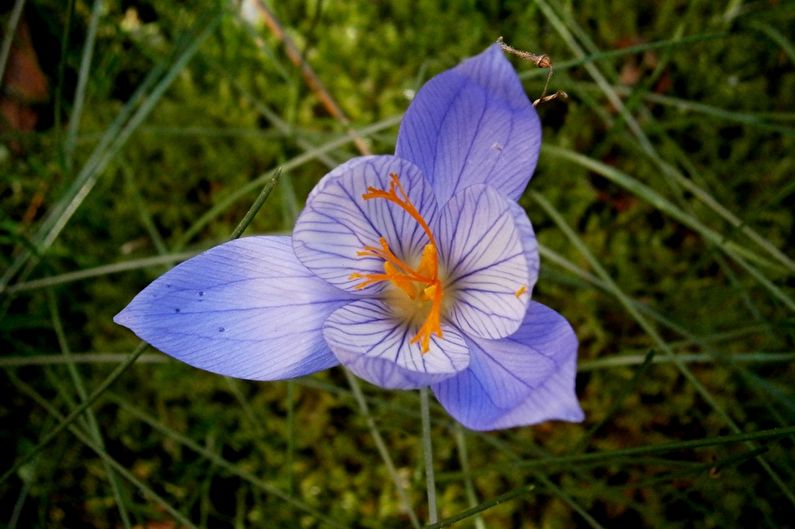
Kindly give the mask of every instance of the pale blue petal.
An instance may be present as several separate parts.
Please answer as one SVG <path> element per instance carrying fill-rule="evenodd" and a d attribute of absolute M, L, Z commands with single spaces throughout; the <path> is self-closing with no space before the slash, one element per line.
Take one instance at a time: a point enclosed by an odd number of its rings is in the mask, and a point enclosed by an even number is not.
<path fill-rule="evenodd" d="M 517 203 L 511 201 L 510 206 L 516 226 L 520 234 L 521 240 L 528 266 L 527 291 L 528 297 L 532 292 L 533 288 L 538 278 L 540 266 L 540 258 L 537 240 L 531 223 L 524 209 Z"/>
<path fill-rule="evenodd" d="M 351 273 L 383 273 L 384 262 L 381 258 L 356 256 L 366 246 L 380 247 L 379 238 L 384 236 L 396 257 L 408 262 L 416 261 L 428 240 L 419 223 L 397 205 L 385 199 L 362 199 L 370 186 L 389 191 L 391 172 L 396 174 L 413 204 L 429 224 L 435 218 L 437 206 L 432 190 L 417 167 L 407 161 L 391 156 L 371 156 L 352 159 L 338 167 L 322 179 L 309 196 L 304 210 L 297 221 L 293 236 L 295 254 L 304 265 L 320 277 L 345 290 L 353 290 L 360 280 L 350 279 Z M 365 289 L 377 292 L 384 288 L 384 284 L 376 284 Z"/>
<path fill-rule="evenodd" d="M 465 426 L 474 430 L 491 430 L 533 424 L 549 420 L 582 421 L 583 414 L 576 397 L 575 386 L 577 339 L 568 322 L 556 312 L 536 302 L 531 302 L 521 328 L 512 336 L 500 340 L 468 339 L 471 359 L 469 367 L 458 375 L 433 386 L 435 394 L 448 413 Z"/>
<path fill-rule="evenodd" d="M 537 113 L 528 99 L 514 70 L 496 43 L 482 53 L 431 79 L 420 90 L 404 116 L 397 140 L 396 155 L 411 161 L 419 167 L 432 184 L 439 204 L 443 204 L 459 190 L 474 184 L 484 183 L 493 186 L 512 199 L 518 200 L 534 171 L 540 149 L 541 129 Z"/>
<path fill-rule="evenodd" d="M 444 274 L 445 294 L 450 300 L 446 318 L 467 335 L 495 339 L 510 335 L 518 329 L 524 317 L 529 300 L 529 295 L 519 293 L 522 287 L 526 287 L 530 274 L 520 232 L 516 226 L 511 202 L 494 189 L 483 185 L 475 185 L 454 196 L 441 211 L 437 228 L 440 250 L 441 274 Z"/>
<path fill-rule="evenodd" d="M 390 389 L 415 389 L 439 382 L 465 369 L 469 362 L 469 356 L 463 336 L 450 325 L 442 324 L 442 339 L 432 335 L 429 351 L 423 354 L 418 343 L 410 343 L 417 330 L 397 319 L 386 304 L 378 300 L 359 300 L 337 310 L 329 317 L 324 328 L 324 335 L 331 349 L 342 364 L 358 376 L 376 385 Z"/>
<path fill-rule="evenodd" d="M 215 247 L 177 266 L 146 287 L 114 320 L 170 356 L 201 369 L 228 376 L 256 380 L 273 380 L 297 377 L 339 364 L 322 337 L 322 325 L 333 311 L 356 298 L 352 295 L 333 287 L 315 276 L 299 263 L 294 255 L 289 237 L 246 237 Z"/>

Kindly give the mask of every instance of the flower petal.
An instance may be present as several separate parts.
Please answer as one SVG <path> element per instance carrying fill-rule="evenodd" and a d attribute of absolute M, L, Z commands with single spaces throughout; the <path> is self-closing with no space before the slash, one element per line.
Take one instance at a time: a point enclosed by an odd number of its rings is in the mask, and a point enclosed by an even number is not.
<path fill-rule="evenodd" d="M 418 257 L 428 240 L 419 223 L 396 204 L 382 199 L 363 200 L 362 195 L 368 192 L 368 187 L 390 190 L 390 174 L 395 173 L 412 203 L 429 224 L 435 216 L 437 207 L 431 189 L 418 168 L 411 163 L 392 156 L 370 156 L 355 158 L 338 167 L 322 179 L 308 197 L 305 209 L 297 221 L 293 236 L 295 254 L 304 265 L 320 277 L 341 288 L 351 291 L 362 281 L 350 278 L 351 273 L 383 273 L 383 259 L 356 255 L 366 246 L 379 247 L 379 237 L 385 237 L 395 255 L 403 261 L 412 261 Z M 384 288 L 382 283 L 367 288 L 377 292 Z"/>
<path fill-rule="evenodd" d="M 524 317 L 530 296 L 523 292 L 530 275 L 520 232 L 516 226 L 511 202 L 494 189 L 484 185 L 475 185 L 454 196 L 443 209 L 440 215 L 437 229 L 440 248 L 441 271 L 446 274 L 445 291 L 453 300 L 446 315 L 447 319 L 467 335 L 495 339 L 510 335 L 518 329 Z"/>
<path fill-rule="evenodd" d="M 511 201 L 510 206 L 516 226 L 519 232 L 521 240 L 528 266 L 527 294 L 529 297 L 538 278 L 540 266 L 540 258 L 537 240 L 531 223 L 524 209 L 517 203 Z"/>
<path fill-rule="evenodd" d="M 576 364 L 577 338 L 567 321 L 556 312 L 536 302 L 531 302 L 521 328 L 512 336 L 500 340 L 468 339 L 471 358 L 469 367 L 458 375 L 433 386 L 434 392 L 445 409 L 457 420 L 468 428 L 476 430 L 488 430 L 527 425 L 549 420 L 582 421 L 583 415 L 574 391 Z"/>
<path fill-rule="evenodd" d="M 432 335 L 429 352 L 423 354 L 419 343 L 410 343 L 417 331 L 397 319 L 383 302 L 369 299 L 356 301 L 334 312 L 328 319 L 324 328 L 324 336 L 330 347 L 341 363 L 358 376 L 376 385 L 390 389 L 415 389 L 439 382 L 465 369 L 469 362 L 469 356 L 463 336 L 449 325 L 442 325 L 443 339 Z"/>
<path fill-rule="evenodd" d="M 439 204 L 443 204 L 459 190 L 473 184 L 483 183 L 493 186 L 512 199 L 517 200 L 529 181 L 535 168 L 540 148 L 541 130 L 538 115 L 528 99 L 514 70 L 496 43 L 482 53 L 431 79 L 420 90 L 404 116 L 397 140 L 396 155 L 411 161 L 420 168 L 432 184 Z"/>
<path fill-rule="evenodd" d="M 114 320 L 164 352 L 195 367 L 223 375 L 254 380 L 275 380 L 300 376 L 337 365 L 337 360 L 329 350 L 322 336 L 322 324 L 332 312 L 354 299 L 352 295 L 335 288 L 315 276 L 299 263 L 293 253 L 289 237 L 246 237 L 215 247 L 177 266 L 146 287 Z"/>

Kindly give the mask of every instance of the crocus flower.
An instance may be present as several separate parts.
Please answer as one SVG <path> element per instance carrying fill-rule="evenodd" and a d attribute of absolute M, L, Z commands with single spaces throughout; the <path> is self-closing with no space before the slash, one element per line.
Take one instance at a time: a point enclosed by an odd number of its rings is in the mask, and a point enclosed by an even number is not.
<path fill-rule="evenodd" d="M 568 322 L 556 312 L 529 299 L 538 275 L 539 255 L 532 225 L 517 201 L 534 171 L 540 147 L 540 122 L 514 71 L 496 44 L 482 53 L 431 79 L 417 94 L 401 124 L 395 154 L 354 158 L 325 175 L 309 196 L 291 237 L 275 236 L 246 237 L 213 248 L 175 267 L 144 289 L 114 320 L 162 351 L 193 366 L 222 375 L 255 380 L 278 380 L 301 376 L 341 364 L 365 380 L 387 389 L 412 389 L 430 386 L 443 407 L 458 421 L 471 429 L 486 430 L 531 424 L 550 419 L 580 421 L 583 416 L 574 392 L 577 340 Z"/>

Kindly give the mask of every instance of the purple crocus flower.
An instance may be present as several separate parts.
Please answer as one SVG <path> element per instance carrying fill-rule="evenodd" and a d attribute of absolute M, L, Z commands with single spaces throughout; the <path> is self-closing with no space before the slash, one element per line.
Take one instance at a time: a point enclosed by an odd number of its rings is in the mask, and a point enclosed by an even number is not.
<path fill-rule="evenodd" d="M 464 426 L 478 430 L 506 428 L 553 419 L 578 421 L 584 418 L 574 392 L 577 339 L 565 318 L 529 298 L 538 275 L 539 257 L 534 231 L 523 209 L 516 203 L 534 171 L 540 147 L 540 122 L 514 71 L 497 44 L 482 53 L 431 79 L 417 94 L 401 125 L 395 154 L 354 158 L 328 173 L 312 191 L 291 237 L 247 237 L 217 246 L 177 266 L 144 289 L 114 320 L 166 353 L 193 366 L 222 375 L 255 380 L 278 380 L 301 376 L 341 364 L 363 379 L 384 388 L 411 389 L 430 386 L 445 409 Z"/>

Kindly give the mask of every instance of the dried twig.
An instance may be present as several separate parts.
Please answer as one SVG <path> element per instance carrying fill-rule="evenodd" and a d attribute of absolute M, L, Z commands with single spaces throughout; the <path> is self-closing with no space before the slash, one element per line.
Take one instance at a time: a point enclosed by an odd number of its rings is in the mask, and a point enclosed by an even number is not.
<path fill-rule="evenodd" d="M 346 131 L 353 139 L 354 143 L 361 154 L 366 155 L 372 154 L 365 140 L 355 132 L 350 121 L 331 96 L 315 72 L 307 62 L 294 42 L 286 33 L 275 15 L 265 4 L 262 0 L 258 0 L 255 4 L 262 17 L 265 24 L 277 39 L 281 41 L 288 57 L 293 64 L 298 67 L 305 81 L 331 115 L 345 127 Z"/>
<path fill-rule="evenodd" d="M 533 63 L 539 68 L 543 68 L 548 69 L 548 72 L 543 90 L 541 96 L 532 103 L 534 107 L 538 105 L 558 98 L 565 99 L 568 97 L 566 93 L 559 90 L 552 94 L 547 95 L 548 86 L 553 73 L 552 59 L 546 54 L 538 55 L 527 51 L 515 49 L 504 42 L 503 37 L 499 37 L 497 42 L 505 52 L 506 52 Z"/>

